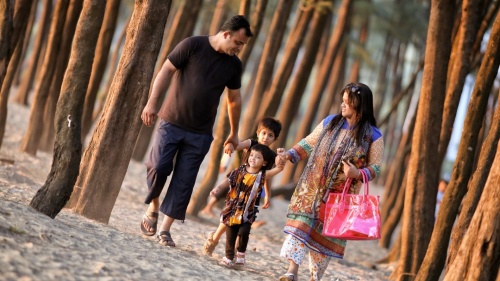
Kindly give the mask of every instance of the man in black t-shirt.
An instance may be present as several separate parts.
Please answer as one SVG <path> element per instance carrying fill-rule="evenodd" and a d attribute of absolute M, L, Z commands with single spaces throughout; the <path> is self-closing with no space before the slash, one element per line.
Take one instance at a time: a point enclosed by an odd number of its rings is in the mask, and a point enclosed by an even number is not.
<path fill-rule="evenodd" d="M 158 236 L 161 244 L 169 246 L 176 246 L 170 234 L 171 224 L 176 220 L 184 220 L 186 211 L 200 166 L 213 140 L 212 132 L 221 95 L 227 87 L 227 100 L 231 131 L 224 145 L 231 142 L 235 148 L 238 144 L 238 126 L 241 109 L 241 97 L 240 93 L 242 69 L 242 65 L 237 55 L 252 35 L 248 21 L 242 16 L 234 16 L 225 22 L 218 33 L 212 36 L 196 36 L 185 39 L 174 48 L 163 65 L 154 82 L 149 99 L 141 115 L 144 125 L 153 126 L 157 115 L 160 120 L 149 157 L 146 161 L 148 192 L 145 203 L 150 205 L 141 222 L 141 229 L 144 235 L 152 236 L 156 233 L 159 210 L 166 215 L 160 227 Z M 158 97 L 166 91 L 168 78 L 172 77 L 172 89 L 158 112 L 157 110 Z M 160 207 L 159 198 L 168 176 L 172 173 L 171 183 Z"/>

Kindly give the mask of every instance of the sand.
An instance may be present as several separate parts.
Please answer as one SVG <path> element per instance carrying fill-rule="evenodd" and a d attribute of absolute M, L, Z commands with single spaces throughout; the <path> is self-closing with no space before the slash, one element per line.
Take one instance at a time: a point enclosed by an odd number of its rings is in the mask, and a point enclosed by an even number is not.
<path fill-rule="evenodd" d="M 279 198 L 273 198 L 271 208 L 260 212 L 259 217 L 267 223 L 252 230 L 247 252 L 247 263 L 242 270 L 228 269 L 217 264 L 224 253 L 225 235 L 221 240 L 212 257 L 204 256 L 201 249 L 208 234 L 216 229 L 218 223 L 216 218 L 189 218 L 183 223 L 176 221 L 172 227 L 172 235 L 178 247 L 172 248 L 160 245 L 155 238 L 142 236 L 139 227 L 141 218 L 147 206 L 142 203 L 145 195 L 145 168 L 143 163 L 131 161 L 108 225 L 96 222 L 64 209 L 54 220 L 29 207 L 30 200 L 46 180 L 52 159 L 51 154 L 40 152 L 34 157 L 18 151 L 19 146 L 26 129 L 26 123 L 29 117 L 29 109 L 10 103 L 6 132 L 0 155 L 0 179 L 0 280 L 275 280 L 286 271 L 288 263 L 278 256 L 285 237 L 283 231 L 287 202 Z M 345 258 L 332 260 L 322 280 L 386 280 L 395 265 L 375 265 L 375 261 L 385 256 L 386 250 L 378 248 L 377 241 L 350 241 L 346 249 Z M 306 262 L 299 270 L 299 280 L 308 280 L 308 266 Z M 197 178 L 198 182 L 203 178 L 203 169 Z"/>

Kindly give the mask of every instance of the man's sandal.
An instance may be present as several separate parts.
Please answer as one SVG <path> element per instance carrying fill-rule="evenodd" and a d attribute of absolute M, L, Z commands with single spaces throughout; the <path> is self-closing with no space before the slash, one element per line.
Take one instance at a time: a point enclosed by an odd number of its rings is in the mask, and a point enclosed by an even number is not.
<path fill-rule="evenodd" d="M 171 233 L 170 235 L 169 231 L 161 231 L 159 235 L 158 236 L 159 243 L 164 246 L 166 246 L 175 247 L 175 243 L 171 237 Z"/>
<path fill-rule="evenodd" d="M 294 281 L 295 279 L 295 275 L 292 273 L 286 273 L 279 277 L 279 280 L 282 281 Z"/>
<path fill-rule="evenodd" d="M 147 236 L 154 236 L 157 230 L 158 216 L 159 214 L 156 212 L 149 212 L 144 214 L 141 223 L 141 230 L 143 234 Z M 144 226 L 145 222 L 152 230 L 150 230 Z"/>

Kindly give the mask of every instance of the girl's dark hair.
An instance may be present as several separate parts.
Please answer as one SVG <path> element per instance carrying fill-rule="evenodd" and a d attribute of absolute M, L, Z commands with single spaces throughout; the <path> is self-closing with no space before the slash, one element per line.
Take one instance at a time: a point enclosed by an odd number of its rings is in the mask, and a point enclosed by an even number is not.
<path fill-rule="evenodd" d="M 249 22 L 247 21 L 245 17 L 241 15 L 237 15 L 232 17 L 225 21 L 223 25 L 221 26 L 220 31 L 227 31 L 234 32 L 239 30 L 242 28 L 246 29 L 245 30 L 245 34 L 247 37 L 251 37 L 254 35 L 251 31 Z"/>
<path fill-rule="evenodd" d="M 248 154 L 249 156 L 251 151 L 256 151 L 261 153 L 263 157 L 263 159 L 266 163 L 262 168 L 262 170 L 268 170 L 272 168 L 274 164 L 276 155 L 268 146 L 261 144 L 256 144 L 249 148 Z"/>
<path fill-rule="evenodd" d="M 347 84 L 341 91 L 340 93 L 342 97 L 347 91 L 348 95 L 348 102 L 352 105 L 353 109 L 358 113 L 359 119 L 356 125 L 353 130 L 354 130 L 355 139 L 361 144 L 361 128 L 363 128 L 366 123 L 368 123 L 376 127 L 376 120 L 374 116 L 373 105 L 373 95 L 371 89 L 366 85 L 362 83 L 356 82 Z M 341 113 L 339 113 L 332 119 L 327 128 L 328 130 L 332 130 L 340 121 L 343 117 Z"/>

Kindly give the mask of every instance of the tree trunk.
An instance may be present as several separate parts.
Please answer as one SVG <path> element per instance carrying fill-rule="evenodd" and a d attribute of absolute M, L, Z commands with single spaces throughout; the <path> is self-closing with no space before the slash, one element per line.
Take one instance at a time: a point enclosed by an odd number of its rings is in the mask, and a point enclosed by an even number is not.
<path fill-rule="evenodd" d="M 441 163 L 444 160 L 450 140 L 457 111 L 460 99 L 462 94 L 465 81 L 467 75 L 471 69 L 471 61 L 472 49 L 477 31 L 478 31 L 480 20 L 481 5 L 483 1 L 475 0 L 466 0 L 462 2 L 462 14 L 461 23 L 458 36 L 459 40 L 457 45 L 455 59 L 452 61 L 453 65 L 450 65 L 451 71 L 449 76 L 443 116 L 442 127 L 440 135 L 440 141 L 438 151 L 438 157 L 437 161 Z"/>
<path fill-rule="evenodd" d="M 467 112 L 457 156 L 450 182 L 443 197 L 436 222 L 435 229 L 432 234 L 431 245 L 428 250 L 426 257 L 417 277 L 417 280 L 422 280 L 437 279 L 445 263 L 450 234 L 458 212 L 462 199 L 467 191 L 467 186 L 472 170 L 473 161 L 476 150 L 471 148 L 476 148 L 478 135 L 486 110 L 489 94 L 500 65 L 500 50 L 498 46 L 500 43 L 500 14 L 498 14 L 493 25 L 483 62 L 479 71 Z"/>
<path fill-rule="evenodd" d="M 31 108 L 28 128 L 22 142 L 20 149 L 22 151 L 32 155 L 36 155 L 43 128 L 43 116 L 45 107 L 49 92 L 50 87 L 55 69 L 53 66 L 57 59 L 63 32 L 64 24 L 69 3 L 69 0 L 62 0 L 57 2 L 51 24 L 49 39 L 41 71 L 41 80 L 35 92 Z"/>
<path fill-rule="evenodd" d="M 385 40 L 385 44 L 381 58 L 379 62 L 379 66 L 375 91 L 377 93 L 381 93 L 376 100 L 374 98 L 374 112 L 378 118 L 376 119 L 380 119 L 382 113 L 381 108 L 384 101 L 386 91 L 388 83 L 387 79 L 388 79 L 387 71 L 388 71 L 391 56 L 391 52 L 394 40 L 390 33 L 387 33 Z"/>
<path fill-rule="evenodd" d="M 166 60 L 168 55 L 181 40 L 192 35 L 194 30 L 194 25 L 199 14 L 202 4 L 202 0 L 197 0 L 195 1 L 183 1 L 178 9 L 170 31 L 162 49 L 159 61 L 158 61 L 152 81 L 154 80 L 161 67 Z M 133 151 L 132 158 L 137 161 L 142 161 L 149 147 L 150 141 L 156 127 L 157 126 L 149 126 L 142 125 Z M 166 91 L 160 96 L 157 102 L 160 106 L 162 104 L 168 92 L 168 86 Z M 167 84 L 171 84 L 169 80 Z"/>
<path fill-rule="evenodd" d="M 255 8 L 250 19 L 251 29 L 254 35 L 252 39 L 245 45 L 239 55 L 239 58 L 246 63 L 257 40 L 258 36 L 260 32 L 268 1 L 269 0 L 257 0 L 257 3 L 255 4 Z M 242 7 L 246 3 L 242 2 Z M 245 69 L 246 65 L 243 65 L 244 70 Z"/>
<path fill-rule="evenodd" d="M 118 67 L 118 61 L 121 55 L 126 36 L 126 32 L 130 21 L 130 17 L 125 24 L 117 41 L 114 48 L 113 54 L 110 60 L 108 68 L 108 75 L 105 88 L 102 93 L 98 98 L 97 106 L 94 111 L 92 115 L 92 123 L 94 123 L 100 116 L 107 98 L 107 96 L 111 87 L 112 81 L 113 83 L 113 78 L 116 72 L 116 68 Z M 87 136 L 82 136 L 83 140 Z"/>
<path fill-rule="evenodd" d="M 140 114 L 146 104 L 155 63 L 161 46 L 163 33 L 170 7 L 172 1 L 156 0 L 136 0 L 130 24 L 127 29 L 127 36 L 122 57 L 116 73 L 101 117 L 88 146 L 84 153 L 79 176 L 69 206 L 75 203 L 72 207 L 75 212 L 91 219 L 107 223 L 124 178 L 136 139 L 141 125 Z"/>
<path fill-rule="evenodd" d="M 24 36 L 22 49 L 20 57 L 19 67 L 17 67 L 16 73 L 15 73 L 12 84 L 19 87 L 21 72 L 25 71 L 23 67 L 27 52 L 28 47 L 30 44 L 30 40 L 32 33 L 35 20 L 37 17 L 38 0 L 34 0 L 32 4 L 31 10 L 29 14 L 29 18 L 27 23 L 26 30 L 24 33 Z"/>
<path fill-rule="evenodd" d="M 430 238 L 433 226 L 440 163 L 436 163 L 434 160 L 439 142 L 439 136 L 445 93 L 447 67 L 451 49 L 451 32 L 452 27 L 449 23 L 453 21 L 455 1 L 450 0 L 446 1 L 433 0 L 431 5 L 429 25 L 426 46 L 425 63 L 423 75 L 423 81 L 412 143 L 412 151 L 408 168 L 404 212 L 404 218 L 402 226 L 402 238 L 401 261 L 393 276 L 399 280 L 412 280 L 411 276 L 416 274 L 424 257 Z"/>
<path fill-rule="evenodd" d="M 33 49 L 30 60 L 17 93 L 13 101 L 23 105 L 28 105 L 28 97 L 33 85 L 38 64 L 41 57 L 43 60 L 43 53 L 45 41 L 47 37 L 51 21 L 52 7 L 52 0 L 45 0 L 43 4 L 44 7 L 42 12 L 38 26 L 39 26 L 39 31 L 38 31 L 34 42 Z"/>
<path fill-rule="evenodd" d="M 71 0 L 71 2 L 68 10 L 64 27 L 63 36 L 57 59 L 56 68 L 52 78 L 52 82 L 50 86 L 49 95 L 45 107 L 43 121 L 44 121 L 42 135 L 39 144 L 39 149 L 47 152 L 51 152 L 53 148 L 55 134 L 54 119 L 57 103 L 60 94 L 62 81 L 67 67 L 76 26 L 82 9 L 83 0 Z"/>
<path fill-rule="evenodd" d="M 14 51 L 9 63 L 5 78 L 1 87 L 0 96 L 0 148 L 2 145 L 3 139 L 5 132 L 6 122 L 8 109 L 7 107 L 10 91 L 21 57 L 23 49 L 23 44 L 26 36 L 21 36 L 17 46 Z"/>
<path fill-rule="evenodd" d="M 471 281 L 477 281 L 498 280 L 499 276 L 500 252 L 500 226 L 498 218 L 500 211 L 500 177 L 500 145 L 496 146 L 496 155 L 490 172 L 485 185 L 484 191 L 478 203 L 478 208 L 472 218 L 469 229 L 465 234 L 457 255 L 450 265 L 453 270 L 448 271 L 444 278 L 444 281 L 460 280 Z"/>
<path fill-rule="evenodd" d="M 493 123 L 486 138 L 481 150 L 478 163 L 478 166 L 472 177 L 468 186 L 466 195 L 461 204 L 461 209 L 459 217 L 453 228 L 451 235 L 448 259 L 447 264 L 447 271 L 449 270 L 450 266 L 458 252 L 459 247 L 472 219 L 472 217 L 478 205 L 486 181 L 491 168 L 495 152 L 494 149 L 497 145 L 500 135 L 500 106 L 497 105 L 493 119 Z"/>
<path fill-rule="evenodd" d="M 291 30 L 285 47 L 283 57 L 273 79 L 269 91 L 259 99 L 259 105 L 257 117 L 253 119 L 252 126 L 254 128 L 259 118 L 266 116 L 275 116 L 284 92 L 296 63 L 299 51 L 302 47 L 302 44 L 306 35 L 310 21 L 314 12 L 314 8 L 315 2 L 311 2 L 308 6 L 298 7 L 296 18 L 294 25 Z M 286 138 L 286 134 L 282 133 L 286 126 L 282 125 L 281 140 Z M 250 112 L 247 111 L 245 116 L 250 117 Z M 309 3 L 301 3 L 301 5 L 306 5 Z M 245 132 L 250 134 L 250 131 Z"/>
<path fill-rule="evenodd" d="M 104 15 L 106 2 L 101 0 L 86 0 L 84 4 L 82 14 L 78 24 L 70 59 L 61 89 L 61 95 L 57 106 L 56 119 L 57 133 L 51 170 L 45 183 L 37 192 L 30 203 L 30 206 L 53 219 L 62 209 L 70 197 L 75 182 L 78 176 L 82 150 L 81 135 L 81 118 L 85 96 L 90 78 L 95 48 Z"/>
<path fill-rule="evenodd" d="M 360 30 L 359 39 L 359 47 L 362 48 L 366 48 L 366 43 L 368 35 L 369 21 L 369 17 L 366 17 L 364 20 Z M 356 57 L 351 67 L 351 73 L 349 81 L 359 81 L 359 75 L 361 63 L 361 59 L 358 55 L 358 57 Z"/>
<path fill-rule="evenodd" d="M 308 37 L 306 41 L 304 54 L 290 86 L 290 90 L 288 91 L 287 98 L 281 106 L 279 116 L 278 118 L 282 124 L 281 138 L 278 138 L 275 142 L 274 147 L 284 147 L 286 142 L 290 127 L 294 118 L 297 114 L 301 100 L 308 82 L 310 74 L 314 65 L 319 48 L 319 44 L 326 24 L 326 19 L 329 18 L 329 14 L 333 5 L 333 1 L 323 1 L 324 5 L 329 5 L 325 7 L 319 5 L 315 7 L 312 21 L 310 29 L 308 33 Z M 312 108 L 316 107 L 319 102 L 319 97 L 323 93 L 317 93 L 318 97 L 316 100 L 316 105 L 312 105 L 310 100 L 309 103 L 312 107 L 307 110 L 317 111 Z M 301 139 L 308 134 L 308 130 L 296 138 L 296 143 Z"/>
<path fill-rule="evenodd" d="M 92 116 L 96 99 L 101 83 L 103 79 L 107 63 L 111 45 L 117 22 L 121 0 L 110 0 L 106 5 L 105 15 L 97 44 L 89 85 L 85 98 L 84 109 L 82 117 L 82 141 L 90 130 L 92 123 Z"/>
<path fill-rule="evenodd" d="M 220 28 L 226 19 L 227 7 L 227 0 L 217 0 L 217 2 L 213 15 L 209 30 L 209 34 L 212 35 L 217 34 L 220 29 Z"/>
<path fill-rule="evenodd" d="M 259 108 L 261 105 L 263 96 L 268 84 L 271 80 L 276 59 L 284 34 L 289 16 L 293 5 L 293 1 L 280 0 L 274 14 L 263 49 L 255 84 L 248 104 L 244 110 L 243 124 L 241 124 L 239 136 L 246 137 L 251 136 L 252 130 L 254 130 Z"/>

